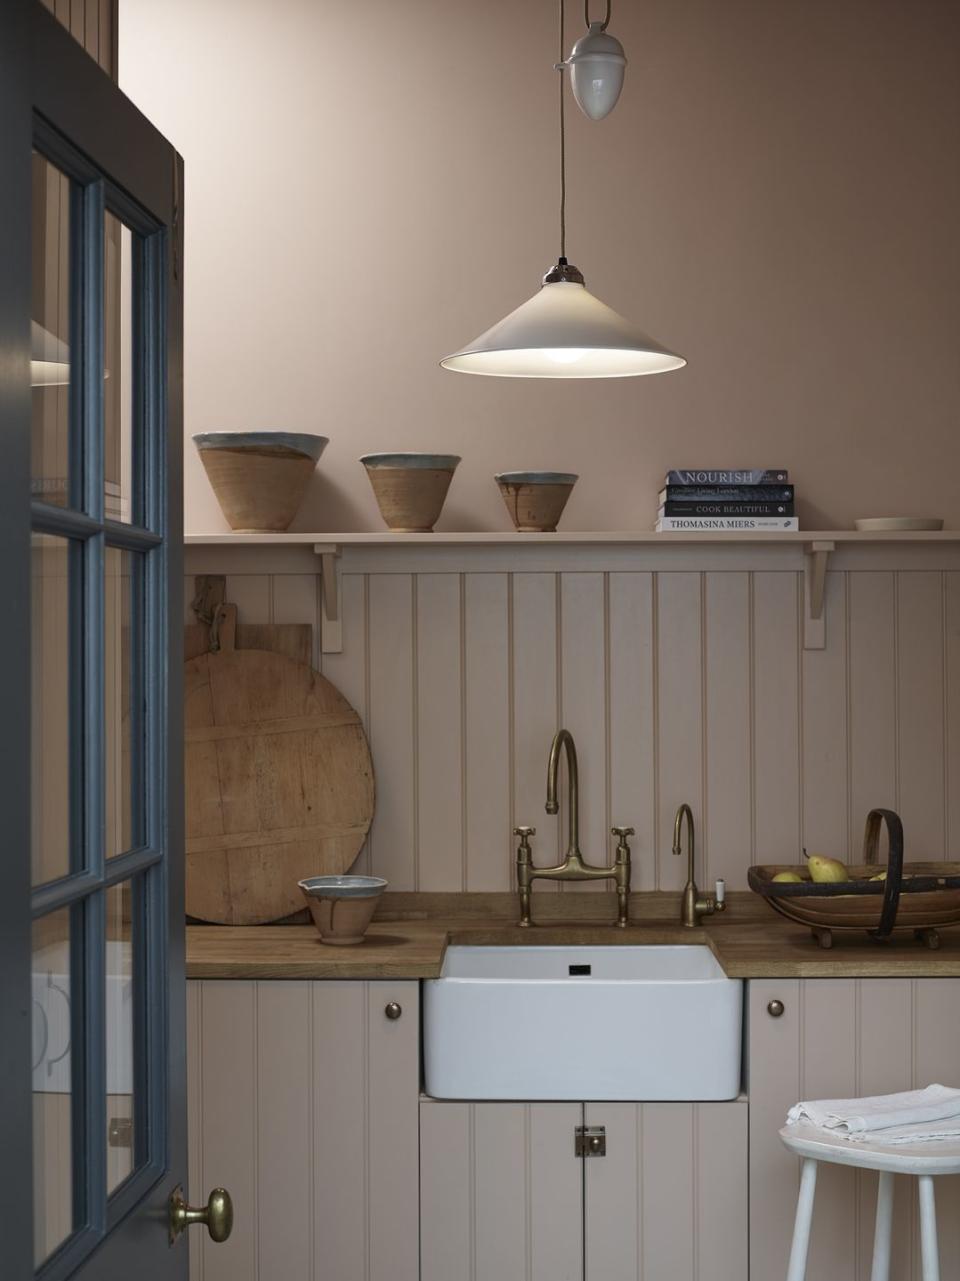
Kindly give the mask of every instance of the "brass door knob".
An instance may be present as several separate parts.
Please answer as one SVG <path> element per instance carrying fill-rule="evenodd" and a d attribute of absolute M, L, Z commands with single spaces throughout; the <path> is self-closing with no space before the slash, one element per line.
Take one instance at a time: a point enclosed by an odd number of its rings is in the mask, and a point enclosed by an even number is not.
<path fill-rule="evenodd" d="M 394 1021 L 398 1020 L 402 1014 L 402 1007 L 397 1001 L 390 1001 L 385 1007 L 384 1013 L 389 1020 Z"/>
<path fill-rule="evenodd" d="M 189 1225 L 200 1223 L 205 1224 L 211 1239 L 218 1244 L 226 1241 L 232 1232 L 233 1222 L 233 1204 L 229 1193 L 223 1188 L 216 1188 L 210 1193 L 206 1207 L 190 1207 L 184 1197 L 182 1187 L 178 1185 L 172 1193 L 168 1204 L 169 1238 L 171 1245 Z"/>
<path fill-rule="evenodd" d="M 767 1008 L 768 1013 L 771 1017 L 778 1018 L 782 1016 L 785 1010 L 785 1007 L 782 1001 L 778 999 L 773 999 L 768 1003 Z"/>

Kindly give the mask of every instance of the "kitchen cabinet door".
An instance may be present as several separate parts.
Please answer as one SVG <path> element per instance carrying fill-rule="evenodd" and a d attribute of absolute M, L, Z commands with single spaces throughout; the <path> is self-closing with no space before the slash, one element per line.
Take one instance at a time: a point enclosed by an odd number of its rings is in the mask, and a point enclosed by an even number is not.
<path fill-rule="evenodd" d="M 421 1281 L 583 1281 L 583 1160 L 575 1154 L 575 1128 L 583 1123 L 581 1103 L 547 1103 L 451 1102 L 423 1098 L 420 1109 L 421 1177 Z"/>
<path fill-rule="evenodd" d="M 676 1281 L 744 1281 L 747 1276 L 747 1108 L 745 1100 L 719 1103 L 586 1103 L 585 1125 L 605 1129 L 606 1155 L 584 1157 L 586 1281 L 641 1281 L 661 1277 Z"/>
<path fill-rule="evenodd" d="M 777 1134 L 791 1105 L 801 1099 L 863 1096 L 920 1087 L 931 1083 L 960 1084 L 960 980 L 946 979 L 848 979 L 752 980 L 748 986 L 748 1087 L 750 1122 L 750 1281 L 778 1281 L 786 1274 L 798 1189 L 799 1161 L 782 1146 Z M 817 1281 L 869 1281 L 877 1175 L 824 1164 L 819 1171 L 808 1272 Z M 915 1179 L 896 1178 L 892 1276 L 919 1276 Z M 960 1280 L 960 1176 L 936 1179 L 943 1276 Z M 783 1014 L 770 1014 L 770 1002 L 782 1002 Z"/>
<path fill-rule="evenodd" d="M 189 1150 L 191 1176 L 232 1188 L 237 1218 L 231 1239 L 214 1248 L 204 1234 L 191 1234 L 191 1279 L 200 1281 L 419 1281 L 418 1202 L 419 989 L 417 982 L 202 980 L 188 983 Z M 401 1006 L 400 1018 L 387 1018 L 385 1008 L 392 1001 Z"/>

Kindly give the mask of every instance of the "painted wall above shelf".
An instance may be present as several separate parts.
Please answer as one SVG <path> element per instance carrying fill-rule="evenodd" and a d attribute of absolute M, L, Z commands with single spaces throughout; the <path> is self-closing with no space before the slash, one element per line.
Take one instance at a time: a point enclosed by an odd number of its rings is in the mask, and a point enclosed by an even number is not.
<path fill-rule="evenodd" d="M 450 558 L 458 551 L 474 550 L 498 558 L 521 556 L 527 569 L 532 555 L 541 561 L 551 548 L 563 550 L 565 567 L 567 560 L 589 550 L 617 549 L 618 556 L 632 549 L 649 553 L 669 546 L 672 559 L 680 555 L 684 547 L 699 549 L 697 555 L 709 556 L 714 567 L 718 561 L 726 568 L 724 552 L 728 550 L 741 562 L 752 547 L 764 550 L 764 556 L 779 547 L 792 556 L 802 553 L 804 577 L 804 649 L 825 648 L 824 590 L 832 553 L 843 547 L 868 549 L 882 545 L 951 547 L 960 545 L 960 531 L 850 531 L 655 533 L 651 531 L 570 531 L 521 533 L 516 531 L 443 531 L 421 534 L 382 532 L 314 533 L 310 532 L 190 534 L 184 538 L 188 548 L 238 551 L 247 547 L 259 555 L 265 548 L 315 554 L 322 582 L 321 605 L 321 646 L 324 653 L 339 653 L 343 649 L 341 567 L 345 549 L 367 550 L 392 558 L 392 550 L 417 557 L 442 558 L 444 569 L 455 570 Z M 697 568 L 695 561 L 683 568 Z M 205 564 L 203 572 L 214 572 Z"/>

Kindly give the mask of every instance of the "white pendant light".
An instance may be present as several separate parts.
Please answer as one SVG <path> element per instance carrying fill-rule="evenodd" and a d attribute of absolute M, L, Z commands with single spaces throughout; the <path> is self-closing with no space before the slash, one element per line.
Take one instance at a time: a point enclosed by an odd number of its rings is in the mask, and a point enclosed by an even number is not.
<path fill-rule="evenodd" d="M 556 267 L 546 274 L 540 291 L 464 348 L 440 362 L 445 368 L 466 373 L 512 377 L 577 378 L 604 378 L 634 376 L 668 371 L 683 366 L 686 362 L 647 336 L 585 289 L 581 273 L 562 258 Z"/>
<path fill-rule="evenodd" d="M 623 84 L 626 61 L 622 44 L 606 31 L 611 15 L 611 4 L 608 0 L 604 22 L 591 22 L 589 14 L 589 0 L 585 0 L 585 19 L 588 33 L 576 42 L 566 63 L 571 73 L 571 87 L 576 101 L 585 115 L 592 120 L 601 120 L 612 111 L 619 98 Z"/>
<path fill-rule="evenodd" d="M 480 336 L 440 362 L 444 368 L 458 372 L 501 377 L 576 378 L 630 377 L 670 371 L 685 366 L 686 360 L 653 340 L 585 289 L 583 274 L 565 258 L 565 205 L 566 193 L 564 87 L 561 75 L 559 110 L 560 132 L 560 255 L 556 266 L 544 275 L 540 291 Z M 560 49 L 562 58 L 564 43 L 564 0 L 560 0 Z"/>

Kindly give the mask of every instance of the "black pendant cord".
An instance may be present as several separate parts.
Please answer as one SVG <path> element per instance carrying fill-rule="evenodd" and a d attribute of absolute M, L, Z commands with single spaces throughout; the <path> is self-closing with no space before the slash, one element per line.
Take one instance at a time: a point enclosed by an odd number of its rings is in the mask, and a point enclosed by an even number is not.
<path fill-rule="evenodd" d="M 564 9 L 566 0 L 559 0 L 559 61 L 557 67 L 559 74 L 559 119 L 560 141 L 560 253 L 559 264 L 566 264 L 566 153 L 564 79 L 565 38 Z"/>
<path fill-rule="evenodd" d="M 612 0 L 607 0 L 605 17 L 603 22 L 600 27 L 601 31 L 606 31 L 610 21 L 611 13 Z M 590 17 L 590 5 L 589 0 L 585 0 L 584 7 L 585 26 L 589 29 L 591 24 Z"/>

